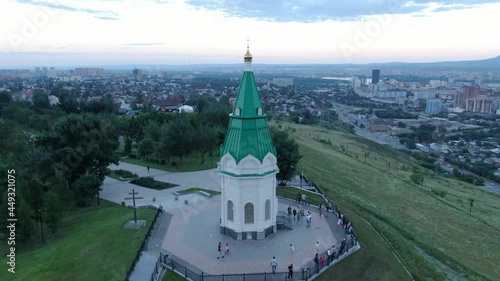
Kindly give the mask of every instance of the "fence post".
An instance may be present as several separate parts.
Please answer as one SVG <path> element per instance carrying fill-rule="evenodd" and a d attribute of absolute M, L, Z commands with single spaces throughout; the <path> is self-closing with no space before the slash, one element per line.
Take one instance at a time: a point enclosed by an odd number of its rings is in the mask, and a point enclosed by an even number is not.
<path fill-rule="evenodd" d="M 204 279 L 204 273 L 202 270 L 201 275 L 201 280 L 203 281 Z"/>
<path fill-rule="evenodd" d="M 264 281 L 267 281 L 267 272 L 265 272 L 264 275 L 265 279 L 264 277 Z"/>
<path fill-rule="evenodd" d="M 245 281 L 245 273 L 243 273 L 243 281 Z"/>

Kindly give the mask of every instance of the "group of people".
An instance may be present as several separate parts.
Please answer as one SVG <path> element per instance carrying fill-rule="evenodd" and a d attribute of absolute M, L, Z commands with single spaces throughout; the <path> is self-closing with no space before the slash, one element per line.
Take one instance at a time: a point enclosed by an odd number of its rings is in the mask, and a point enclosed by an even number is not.
<path fill-rule="evenodd" d="M 274 255 L 271 261 L 271 265 L 273 274 L 277 273 L 276 272 L 277 267 L 278 263 L 275 257 Z M 287 279 L 293 279 L 293 264 L 290 264 L 288 267 L 288 272 Z"/>
<path fill-rule="evenodd" d="M 343 227 L 345 229 L 345 233 L 352 236 L 354 234 L 353 232 L 353 228 L 352 224 L 347 218 L 345 214 L 343 214 L 339 213 L 338 218 L 337 224 L 339 227 Z"/>
<path fill-rule="evenodd" d="M 229 246 L 229 243 L 226 243 L 225 247 L 225 251 L 223 251 L 223 247 L 221 242 L 219 242 L 218 245 L 218 254 L 217 259 L 224 258 L 229 255 L 230 250 Z"/>
<path fill-rule="evenodd" d="M 333 244 L 331 248 L 328 248 L 326 252 L 326 256 L 320 255 L 319 252 L 319 245 L 317 241 L 316 244 L 316 248 L 317 250 L 314 258 L 314 262 L 316 267 L 316 272 L 319 272 L 323 267 L 327 266 L 336 259 L 343 253 L 347 246 L 347 242 L 345 238 L 341 241 L 340 247 L 338 248 L 334 245 Z"/>
<path fill-rule="evenodd" d="M 305 212 L 300 205 L 297 206 L 299 207 L 291 209 L 293 208 L 290 205 L 287 210 L 288 211 L 288 215 L 290 219 L 293 217 L 293 220 L 298 222 L 299 223 L 301 222 L 302 218 L 302 217 L 306 216 L 306 213 Z M 307 215 L 311 215 L 310 214 L 310 212 L 308 212 Z"/>

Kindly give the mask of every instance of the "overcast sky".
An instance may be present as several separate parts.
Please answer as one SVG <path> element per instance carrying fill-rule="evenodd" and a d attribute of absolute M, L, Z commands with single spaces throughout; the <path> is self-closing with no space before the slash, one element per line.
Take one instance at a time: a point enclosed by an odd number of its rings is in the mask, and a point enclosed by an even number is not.
<path fill-rule="evenodd" d="M 0 0 L 0 68 L 17 65 L 22 66 L 44 65 L 49 66 L 76 65 L 241 63 L 244 55 L 248 37 L 255 63 L 332 63 L 413 62 L 484 59 L 500 55 L 500 39 L 498 35 L 500 23 L 500 3 L 496 1 L 466 0 L 457 1 L 397 0 L 158 0 L 16 0 Z"/>

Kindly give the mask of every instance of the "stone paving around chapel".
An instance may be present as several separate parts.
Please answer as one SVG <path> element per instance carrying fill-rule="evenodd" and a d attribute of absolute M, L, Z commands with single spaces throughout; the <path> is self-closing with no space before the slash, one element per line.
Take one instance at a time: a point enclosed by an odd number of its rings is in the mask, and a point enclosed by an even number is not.
<path fill-rule="evenodd" d="M 219 233 L 220 207 L 220 196 L 207 197 L 197 194 L 182 195 L 176 201 L 173 192 L 193 187 L 198 187 L 216 191 L 220 191 L 218 174 L 215 169 L 195 172 L 179 173 L 172 173 L 154 169 L 149 171 L 144 167 L 121 162 L 118 166 L 112 165 L 110 169 L 125 169 L 142 176 L 153 176 L 156 180 L 178 184 L 179 186 L 169 189 L 159 191 L 130 184 L 130 183 L 108 178 L 104 182 L 101 198 L 121 204 L 133 188 L 143 199 L 137 200 L 136 205 L 161 207 L 166 211 L 161 215 L 146 249 L 129 280 L 144 280 L 145 275 L 150 276 L 160 252 L 167 253 L 180 261 L 189 263 L 196 269 L 209 274 L 221 274 L 271 272 L 270 261 L 274 255 L 278 261 L 278 271 L 286 271 L 289 264 L 294 264 L 294 268 L 300 268 L 313 259 L 317 251 L 315 244 L 319 242 L 321 254 L 333 245 L 338 245 L 341 239 L 345 237 L 343 228 L 337 226 L 334 214 L 329 214 L 328 218 L 320 217 L 316 207 L 301 205 L 292 200 L 279 198 L 279 211 L 286 211 L 289 206 L 297 209 L 301 208 L 312 213 L 312 227 L 306 227 L 305 216 L 301 221 L 293 220 L 293 230 L 282 230 L 262 240 L 248 240 L 238 241 Z M 223 245 L 223 250 L 228 242 L 230 251 L 224 258 L 217 259 L 217 246 L 220 241 Z M 293 253 L 290 244 L 294 246 Z M 188 199 L 188 204 L 183 203 Z M 127 205 L 133 204 L 127 201 Z"/>

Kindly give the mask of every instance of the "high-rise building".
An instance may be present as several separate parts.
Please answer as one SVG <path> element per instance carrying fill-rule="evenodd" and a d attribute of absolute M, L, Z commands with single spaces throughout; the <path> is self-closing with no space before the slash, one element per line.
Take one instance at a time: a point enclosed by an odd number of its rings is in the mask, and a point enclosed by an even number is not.
<path fill-rule="evenodd" d="M 275 190 L 276 184 L 276 174 L 278 173 L 276 148 L 273 146 L 270 130 L 267 124 L 266 117 L 261 104 L 253 72 L 251 68 L 252 57 L 247 46 L 247 51 L 244 57 L 245 68 L 236 99 L 230 115 L 230 121 L 224 142 L 220 149 L 221 160 L 218 172 L 221 177 L 221 203 L 220 232 L 237 240 L 262 239 L 276 232 L 277 228 L 277 218 L 278 204 Z"/>
<path fill-rule="evenodd" d="M 76 68 L 75 71 L 75 75 L 78 76 L 95 76 L 103 74 L 103 68 Z"/>
<path fill-rule="evenodd" d="M 493 100 L 488 97 L 484 96 L 479 96 L 479 97 L 471 99 L 467 99 L 466 102 L 465 107 L 466 111 L 472 112 L 483 113 L 491 113 L 493 112 L 492 108 L 493 102 Z"/>
<path fill-rule="evenodd" d="M 481 92 L 480 87 L 477 85 L 473 85 L 463 88 L 461 91 L 457 92 L 456 98 L 455 101 L 455 107 L 464 108 L 466 108 L 466 101 L 469 99 L 473 99 L 479 96 Z"/>
<path fill-rule="evenodd" d="M 134 68 L 132 73 L 133 73 L 134 80 L 139 81 L 141 81 L 143 77 L 142 70 L 143 69 L 138 68 Z"/>
<path fill-rule="evenodd" d="M 375 84 L 379 82 L 380 80 L 380 70 L 378 69 L 373 69 L 372 72 L 372 84 Z"/>
<path fill-rule="evenodd" d="M 438 113 L 442 111 L 442 101 L 439 99 L 428 99 L 426 103 L 426 108 L 425 113 L 428 114 L 434 114 Z"/>

